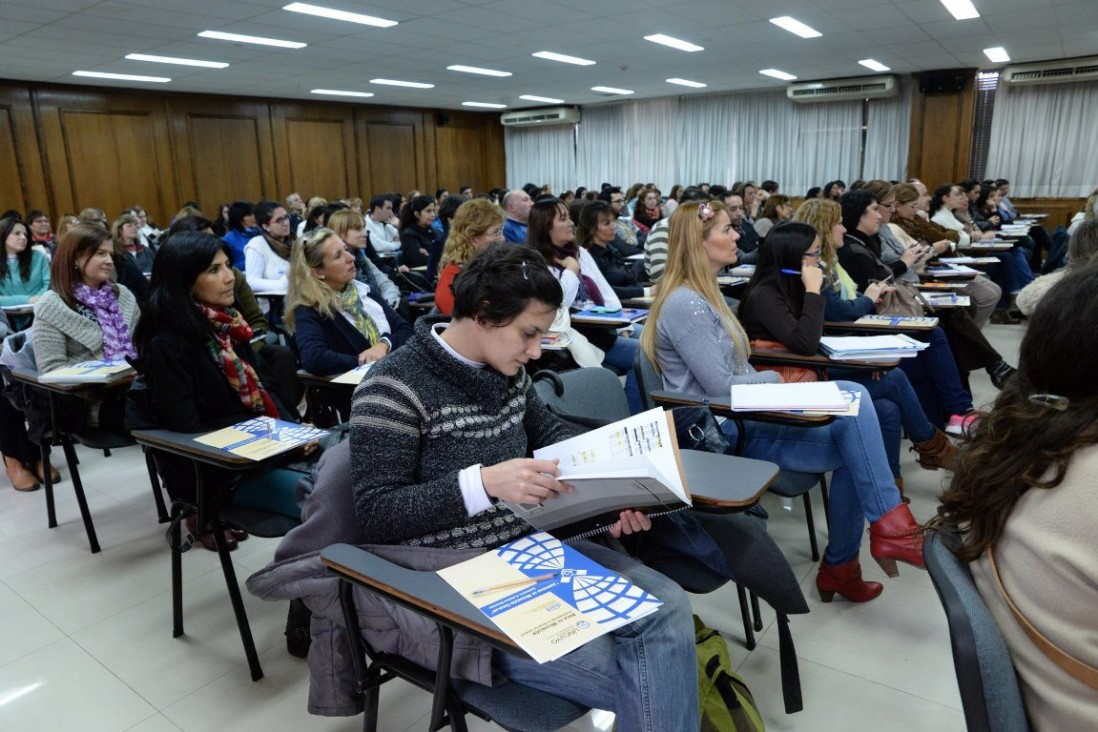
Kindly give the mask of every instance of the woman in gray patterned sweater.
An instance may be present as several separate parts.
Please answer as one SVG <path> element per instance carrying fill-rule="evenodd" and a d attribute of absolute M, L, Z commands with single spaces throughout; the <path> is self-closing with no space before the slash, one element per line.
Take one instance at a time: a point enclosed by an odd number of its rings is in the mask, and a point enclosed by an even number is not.
<path fill-rule="evenodd" d="M 549 413 L 536 395 L 522 366 L 540 355 L 540 337 L 550 327 L 562 297 L 561 289 L 540 255 L 526 247 L 491 248 L 468 263 L 454 283 L 453 322 L 424 318 L 417 322 L 416 334 L 404 347 L 374 366 L 354 397 L 350 436 L 355 508 L 368 542 L 451 548 L 483 547 L 485 551 L 533 531 L 531 527 L 498 503 L 499 499 L 535 504 L 571 488 L 557 480 L 559 469 L 555 462 L 526 458 L 530 451 L 569 436 L 569 430 Z M 575 548 L 664 601 L 660 611 L 597 639 L 558 660 L 543 664 L 501 653 L 494 655 L 492 666 L 509 679 L 594 707 L 613 710 L 622 730 L 698 730 L 696 675 L 689 601 L 677 584 L 623 555 L 589 541 L 577 543 Z M 649 529 L 651 525 L 646 516 L 626 510 L 612 532 L 616 535 Z"/>

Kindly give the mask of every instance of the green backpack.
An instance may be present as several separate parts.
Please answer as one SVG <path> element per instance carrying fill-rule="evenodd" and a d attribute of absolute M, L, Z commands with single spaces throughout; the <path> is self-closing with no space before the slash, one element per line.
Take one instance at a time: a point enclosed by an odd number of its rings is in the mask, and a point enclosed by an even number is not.
<path fill-rule="evenodd" d="M 703 621 L 695 614 L 696 649 L 698 664 L 699 690 L 699 700 L 701 712 L 701 732 L 763 732 L 765 728 L 752 695 L 742 678 L 733 672 L 726 642 L 717 631 L 704 625 Z"/>

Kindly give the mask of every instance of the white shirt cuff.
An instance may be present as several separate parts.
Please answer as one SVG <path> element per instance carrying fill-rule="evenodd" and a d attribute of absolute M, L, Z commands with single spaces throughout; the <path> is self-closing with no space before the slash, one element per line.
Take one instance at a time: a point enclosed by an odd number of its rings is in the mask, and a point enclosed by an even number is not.
<path fill-rule="evenodd" d="M 491 507 L 492 503 L 484 488 L 481 476 L 481 464 L 477 464 L 459 471 L 459 484 L 463 499 L 468 515 L 471 517 Z"/>

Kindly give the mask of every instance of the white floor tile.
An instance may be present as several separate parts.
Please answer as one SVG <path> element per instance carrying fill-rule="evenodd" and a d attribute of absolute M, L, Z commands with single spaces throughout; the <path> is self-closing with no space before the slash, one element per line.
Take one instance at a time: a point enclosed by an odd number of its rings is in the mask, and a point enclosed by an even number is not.
<path fill-rule="evenodd" d="M 127 732 L 180 732 L 180 729 L 160 714 L 156 714 L 143 721 L 126 731 Z"/>
<path fill-rule="evenodd" d="M 0 581 L 0 615 L 8 629 L 0 646 L 0 666 L 64 638 L 64 634 L 5 584 Z"/>

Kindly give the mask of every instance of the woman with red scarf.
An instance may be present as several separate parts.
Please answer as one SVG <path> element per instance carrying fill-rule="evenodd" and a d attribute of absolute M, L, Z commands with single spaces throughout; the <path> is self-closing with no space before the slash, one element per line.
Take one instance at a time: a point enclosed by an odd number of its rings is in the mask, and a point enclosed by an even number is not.
<path fill-rule="evenodd" d="M 291 399 L 265 378 L 249 342 L 254 333 L 235 306 L 234 281 L 228 246 L 214 235 L 186 232 L 174 235 L 160 248 L 151 283 L 148 303 L 134 338 L 145 388 L 132 391 L 126 420 L 131 428 L 158 428 L 187 433 L 206 433 L 259 416 L 299 421 Z M 294 492 L 299 473 L 281 469 L 241 474 L 203 465 L 205 485 L 221 488 L 221 501 L 265 509 L 297 518 L 301 515 Z M 194 478 L 190 460 L 156 452 L 155 459 L 171 499 L 194 503 Z M 217 550 L 210 534 L 197 537 L 207 549 Z M 232 537 L 237 540 L 247 535 L 237 529 Z M 309 445 L 305 452 L 314 452 L 316 445 Z"/>

